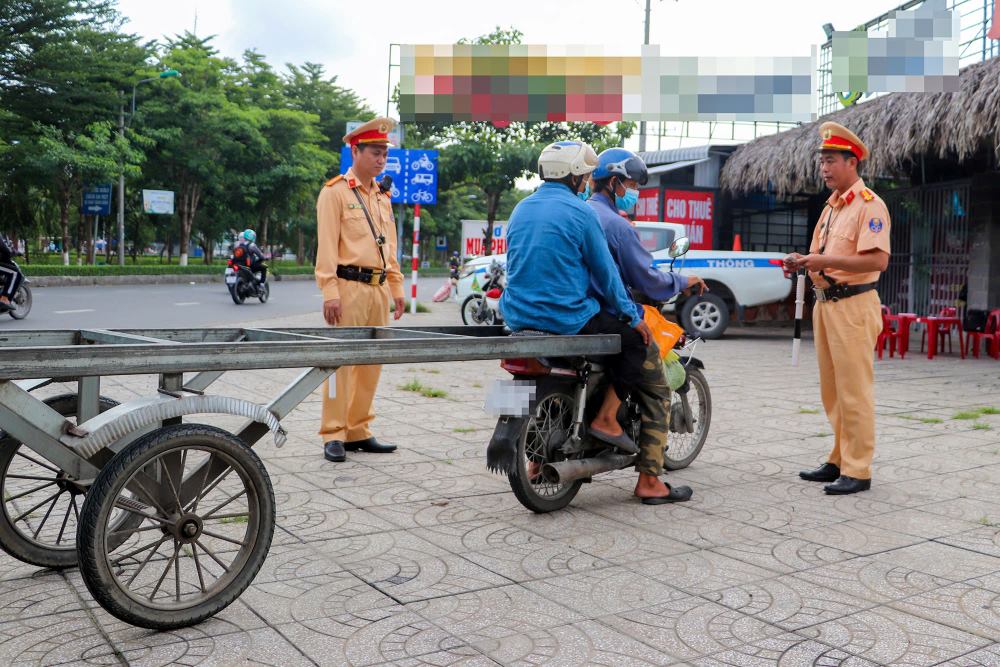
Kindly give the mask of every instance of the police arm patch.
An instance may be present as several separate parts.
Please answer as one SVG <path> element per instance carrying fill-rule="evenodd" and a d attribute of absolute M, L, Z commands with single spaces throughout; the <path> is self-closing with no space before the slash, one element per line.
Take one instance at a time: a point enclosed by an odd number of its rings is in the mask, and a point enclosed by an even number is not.
<path fill-rule="evenodd" d="M 883 221 L 879 218 L 872 218 L 868 224 L 869 228 L 873 233 L 877 233 L 881 232 L 884 226 Z"/>

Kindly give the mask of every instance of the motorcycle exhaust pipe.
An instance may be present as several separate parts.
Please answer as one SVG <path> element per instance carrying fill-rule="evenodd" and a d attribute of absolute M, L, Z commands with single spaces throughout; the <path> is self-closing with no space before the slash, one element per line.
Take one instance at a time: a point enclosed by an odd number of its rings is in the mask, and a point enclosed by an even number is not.
<path fill-rule="evenodd" d="M 555 484 L 565 484 L 576 480 L 590 477 L 594 475 L 624 468 L 634 463 L 636 455 L 605 452 L 598 456 L 592 458 L 569 460 L 544 464 L 541 471 L 544 478 L 549 482 Z"/>

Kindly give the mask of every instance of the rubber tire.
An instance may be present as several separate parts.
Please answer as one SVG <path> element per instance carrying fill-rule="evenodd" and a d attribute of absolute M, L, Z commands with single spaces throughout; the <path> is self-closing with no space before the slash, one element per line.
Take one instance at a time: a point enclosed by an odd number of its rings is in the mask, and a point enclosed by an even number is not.
<path fill-rule="evenodd" d="M 470 302 L 474 300 L 480 300 L 486 297 L 480 294 L 471 294 L 463 302 L 461 307 L 462 323 L 468 326 L 475 325 L 493 325 L 493 317 L 488 314 L 486 320 L 479 322 L 472 320 L 466 315 L 467 307 Z"/>
<path fill-rule="evenodd" d="M 81 575 L 88 589 L 98 603 L 113 616 L 132 625 L 154 630 L 168 630 L 191 626 L 213 616 L 234 602 L 250 584 L 261 568 L 269 550 L 275 526 L 275 502 L 272 484 L 262 462 L 255 452 L 239 438 L 228 431 L 204 424 L 176 424 L 157 429 L 124 448 L 101 470 L 88 494 L 81 513 L 77 541 Z M 118 481 L 142 466 L 133 464 L 145 455 L 153 455 L 176 448 L 178 440 L 182 446 L 188 439 L 199 445 L 211 440 L 215 448 L 242 462 L 253 484 L 258 486 L 261 523 L 258 538 L 246 562 L 229 584 L 211 598 L 191 608 L 176 610 L 151 610 L 139 605 L 119 589 L 108 567 L 103 548 L 103 531 L 97 530 L 104 520 L 105 508 Z"/>
<path fill-rule="evenodd" d="M 22 297 L 25 301 L 27 305 L 25 307 L 14 310 L 8 311 L 11 317 L 16 320 L 24 320 L 30 312 L 33 301 L 32 293 L 30 287 L 22 283 L 18 289 L 18 293 L 23 293 Z M 15 300 L 17 300 L 18 296 L 15 296 Z"/>
<path fill-rule="evenodd" d="M 242 305 L 245 301 L 245 296 L 241 292 L 239 288 L 244 279 L 238 276 L 235 284 L 228 286 L 232 299 L 236 305 Z"/>
<path fill-rule="evenodd" d="M 13 557 L 23 562 L 45 568 L 62 569 L 77 566 L 77 551 L 71 540 L 67 539 L 68 548 L 63 549 L 45 548 L 24 537 L 11 521 L 5 508 L 0 508 L 0 548 Z M 44 403 L 61 415 L 67 417 L 75 415 L 77 408 L 77 394 L 68 393 L 45 399 Z M 11 462 L 23 444 L 17 441 L 9 442 L 5 440 L 7 436 L 0 430 L 0 480 L 7 472 Z M 118 401 L 102 396 L 99 400 L 99 411 L 104 412 L 118 405 Z"/>
<path fill-rule="evenodd" d="M 727 328 L 730 320 L 729 308 L 725 301 L 717 295 L 708 292 L 703 295 L 687 299 L 682 306 L 680 317 L 682 325 L 689 336 L 696 336 L 705 339 L 717 339 L 721 337 Z M 718 323 L 713 327 L 707 330 L 699 329 L 692 320 L 692 312 L 699 303 L 706 303 L 713 305 L 718 311 L 720 316 Z"/>
<path fill-rule="evenodd" d="M 704 389 L 705 405 L 705 418 L 702 425 L 698 425 L 701 429 L 698 440 L 692 452 L 683 459 L 675 460 L 669 458 L 669 446 L 664 459 L 664 467 L 668 470 L 674 471 L 686 468 L 698 457 L 706 441 L 711 422 L 712 405 L 710 389 L 704 374 L 696 367 L 689 365 L 686 370 L 690 386 L 689 391 L 695 391 L 694 384 L 701 384 Z M 668 434 L 668 446 L 670 436 Z"/>
<path fill-rule="evenodd" d="M 269 283 L 265 281 L 262 286 L 262 290 L 260 295 L 258 298 L 262 304 L 267 303 L 269 296 L 270 290 Z"/>
<path fill-rule="evenodd" d="M 531 417 L 524 419 L 520 434 L 518 438 L 515 469 L 508 473 L 508 478 L 512 491 L 522 505 L 533 512 L 538 513 L 546 513 L 563 509 L 570 504 L 577 494 L 583 483 L 583 479 L 572 482 L 566 490 L 559 497 L 551 499 L 541 497 L 533 491 L 533 485 L 527 476 L 525 465 L 526 458 L 524 451 L 528 427 Z M 535 404 L 540 404 L 544 399 L 556 394 L 562 394 L 573 406 L 574 397 L 562 391 L 563 387 L 557 386 L 546 389 L 540 388 Z"/>

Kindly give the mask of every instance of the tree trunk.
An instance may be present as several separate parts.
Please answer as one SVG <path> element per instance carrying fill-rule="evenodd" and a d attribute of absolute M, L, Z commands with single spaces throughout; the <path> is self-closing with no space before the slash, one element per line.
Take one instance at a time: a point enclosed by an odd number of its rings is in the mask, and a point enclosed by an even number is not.
<path fill-rule="evenodd" d="M 201 186 L 197 183 L 189 183 L 182 185 L 180 199 L 181 232 L 179 256 L 179 266 L 188 266 L 188 249 L 190 245 L 191 231 L 194 218 L 200 198 Z"/>
<path fill-rule="evenodd" d="M 76 254 L 76 265 L 83 265 L 83 255 L 84 233 L 83 215 L 78 220 L 76 234 L 76 242 L 75 246 Z"/>
<path fill-rule="evenodd" d="M 85 263 L 92 266 L 96 261 L 96 240 L 94 230 L 94 225 L 83 216 L 83 224 L 85 228 L 85 240 L 84 247 L 86 255 Z"/>
<path fill-rule="evenodd" d="M 484 230 L 484 255 L 489 256 L 493 254 L 492 246 L 494 238 L 493 230 L 500 197 L 500 193 L 487 193 L 487 226 Z"/>
<path fill-rule="evenodd" d="M 63 265 L 67 266 L 70 264 L 69 253 L 69 241 L 70 243 L 68 217 L 70 201 L 70 194 L 67 188 L 60 191 L 60 198 L 59 202 L 60 210 L 60 220 L 62 236 L 62 243 L 61 247 L 62 253 Z"/>
<path fill-rule="evenodd" d="M 167 263 L 168 265 L 172 263 L 173 242 L 172 233 L 168 234 L 166 242 L 167 256 Z"/>
<path fill-rule="evenodd" d="M 297 230 L 297 254 L 296 252 L 297 264 L 300 266 L 304 265 L 305 259 L 305 243 L 304 232 L 300 226 Z"/>

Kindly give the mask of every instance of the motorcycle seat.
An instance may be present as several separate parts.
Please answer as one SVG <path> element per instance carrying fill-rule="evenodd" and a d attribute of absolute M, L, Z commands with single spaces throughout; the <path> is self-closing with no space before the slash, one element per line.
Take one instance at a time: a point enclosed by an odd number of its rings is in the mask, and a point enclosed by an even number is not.
<path fill-rule="evenodd" d="M 584 364 L 589 363 L 591 372 L 603 372 L 603 366 L 592 358 L 578 355 L 579 356 L 557 357 L 539 357 L 538 361 L 546 367 L 574 370 L 580 369 Z M 543 331 L 529 329 L 525 329 L 516 332 L 512 332 L 510 336 L 517 337 L 527 337 L 550 336 L 559 335 Z"/>

